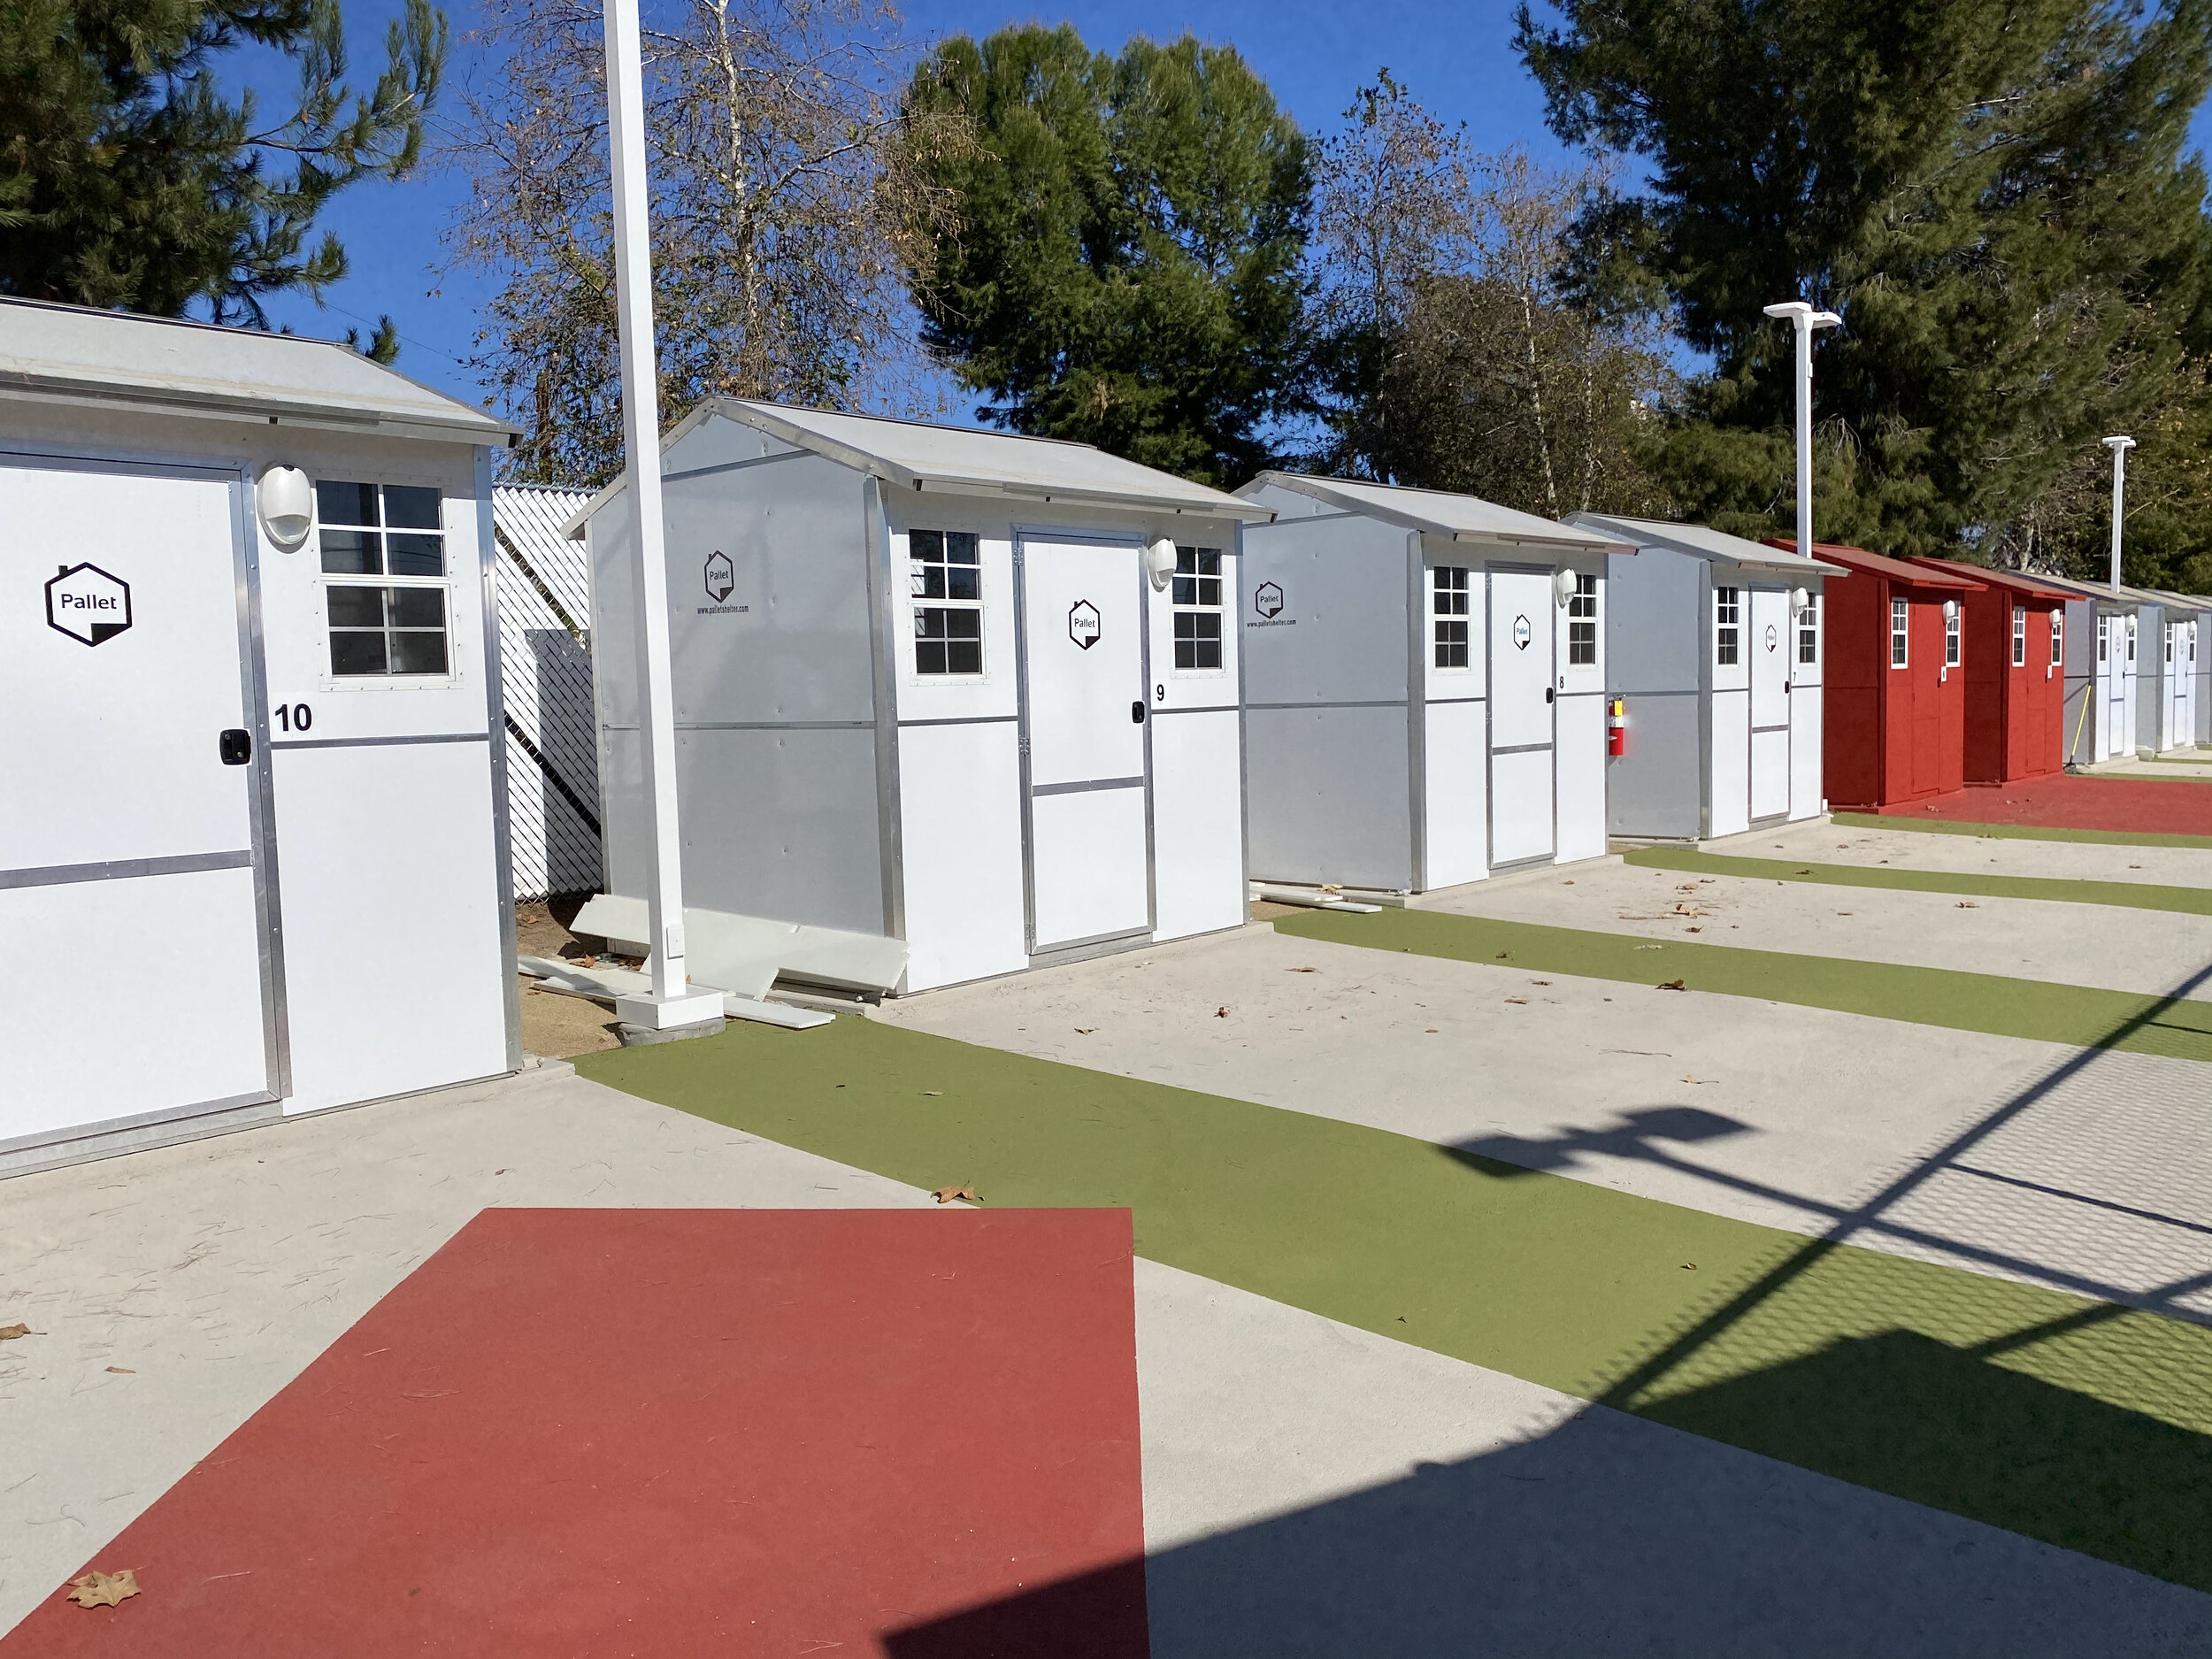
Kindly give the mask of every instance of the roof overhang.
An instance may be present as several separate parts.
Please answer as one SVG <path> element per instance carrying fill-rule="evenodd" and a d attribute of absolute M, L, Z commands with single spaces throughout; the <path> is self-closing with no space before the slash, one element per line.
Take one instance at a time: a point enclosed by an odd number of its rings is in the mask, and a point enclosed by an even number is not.
<path fill-rule="evenodd" d="M 1409 530 L 1446 537 L 1456 544 L 1534 549 L 1557 554 L 1635 553 L 1636 543 L 1609 532 L 1579 530 L 1570 525 L 1548 523 L 1547 530 L 1472 530 L 1453 526 L 1363 492 L 1356 494 L 1331 488 L 1336 480 L 1310 475 L 1270 470 L 1242 488 L 1271 483 L 1337 509 L 1357 513 Z"/>

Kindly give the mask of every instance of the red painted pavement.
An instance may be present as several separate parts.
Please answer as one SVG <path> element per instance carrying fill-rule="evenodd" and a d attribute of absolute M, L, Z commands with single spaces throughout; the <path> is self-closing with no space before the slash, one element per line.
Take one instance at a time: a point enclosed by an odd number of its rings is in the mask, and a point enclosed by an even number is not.
<path fill-rule="evenodd" d="M 1126 1210 L 506 1210 L 482 1212 L 87 1566 L 135 1569 L 142 1594 L 113 1609 L 82 1609 L 55 1594 L 0 1644 L 0 1655 L 344 1659 L 446 1654 L 476 1659 L 879 1655 L 882 1636 L 958 1616 L 964 1654 L 1019 1659 L 1137 1659 L 1147 1653 L 1130 1225 Z"/>
<path fill-rule="evenodd" d="M 2212 835 L 2212 784 L 2177 780 L 2147 780 L 2056 774 L 1995 786 L 1971 787 L 1923 800 L 1881 808 L 1884 816 L 2074 829 Z"/>

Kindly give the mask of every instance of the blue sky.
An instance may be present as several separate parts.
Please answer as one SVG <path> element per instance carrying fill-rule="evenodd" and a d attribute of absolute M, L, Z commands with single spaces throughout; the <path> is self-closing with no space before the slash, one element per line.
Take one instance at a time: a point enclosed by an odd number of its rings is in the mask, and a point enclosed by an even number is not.
<path fill-rule="evenodd" d="M 1138 32 L 1168 39 L 1186 31 L 1238 46 L 1297 121 L 1310 133 L 1333 129 L 1355 91 L 1385 65 L 1437 115 L 1463 124 L 1476 148 L 1494 150 L 1521 142 L 1540 157 L 1557 157 L 1562 149 L 1543 125 L 1541 96 L 1510 48 L 1513 6 L 1509 0 L 1366 0 L 1324 4 L 1310 0 L 1173 0 L 1159 4 L 1100 0 L 1045 11 L 1014 9 L 991 0 L 909 0 L 908 31 L 918 40 L 961 32 L 981 35 L 1014 19 L 1071 20 L 1092 46 L 1110 50 Z M 400 185 L 364 184 L 342 196 L 324 218 L 350 255 L 351 275 L 326 293 L 327 306 L 292 296 L 272 307 L 272 319 L 304 334 L 334 337 L 389 312 L 403 335 L 402 371 L 475 402 L 482 394 L 462 361 L 472 350 L 484 287 L 465 274 L 441 275 L 443 230 L 462 188 L 450 175 L 428 174 Z M 371 79 L 380 63 L 385 20 L 402 10 L 393 0 L 349 0 L 346 10 L 357 79 Z M 2212 151 L 2212 104 L 2199 111 L 2193 131 L 2199 148 Z M 474 20 L 470 0 L 446 0 L 457 36 Z M 467 48 L 456 38 L 454 69 Z"/>

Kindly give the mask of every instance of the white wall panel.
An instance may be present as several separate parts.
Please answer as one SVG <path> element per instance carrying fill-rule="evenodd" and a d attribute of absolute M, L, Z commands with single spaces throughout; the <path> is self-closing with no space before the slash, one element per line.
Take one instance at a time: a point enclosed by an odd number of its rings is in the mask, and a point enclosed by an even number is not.
<path fill-rule="evenodd" d="M 1557 704 L 1555 753 L 1556 768 L 1557 860 L 1563 862 L 1602 856 L 1607 849 L 1605 697 L 1586 694 L 1562 695 Z"/>
<path fill-rule="evenodd" d="M 1749 827 L 1749 693 L 1747 688 L 1728 691 L 1716 690 L 1710 698 L 1711 730 L 1708 836 L 1717 837 L 1743 831 Z M 1735 671 L 1740 682 L 1744 675 Z"/>
<path fill-rule="evenodd" d="M 1428 703 L 1425 740 L 1426 882 L 1432 889 L 1484 879 L 1487 874 L 1487 750 L 1486 703 L 1476 701 Z"/>
<path fill-rule="evenodd" d="M 1821 811 L 1823 797 L 1823 715 L 1821 686 L 1798 681 L 1792 694 L 1789 817 L 1794 820 L 1815 817 Z"/>
<path fill-rule="evenodd" d="M 1247 915 L 1242 864 L 1242 820 L 1239 716 L 1234 709 L 1156 716 L 1152 722 L 1153 801 L 1156 913 L 1154 937 L 1164 940 L 1239 926 Z"/>
<path fill-rule="evenodd" d="M 917 990 L 1020 970 L 1026 965 L 1017 729 L 1010 722 L 901 727 L 899 743 L 906 934 L 910 952 L 907 989 Z"/>

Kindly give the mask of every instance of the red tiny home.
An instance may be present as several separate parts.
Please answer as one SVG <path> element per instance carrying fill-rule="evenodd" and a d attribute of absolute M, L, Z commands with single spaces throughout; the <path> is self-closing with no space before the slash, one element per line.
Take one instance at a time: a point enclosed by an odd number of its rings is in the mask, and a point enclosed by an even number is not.
<path fill-rule="evenodd" d="M 1812 556 L 1848 569 L 1850 577 L 1827 584 L 1824 626 L 1824 780 L 1828 804 L 1838 810 L 1874 809 L 1955 791 L 1963 787 L 1966 708 L 1962 601 L 1979 586 L 1978 580 L 1845 546 L 1816 543 Z M 1772 545 L 1793 548 L 1794 542 L 1777 538 Z"/>
<path fill-rule="evenodd" d="M 1965 780 L 1970 784 L 1995 785 L 2060 772 L 2063 764 L 2065 687 L 2063 615 L 2067 595 L 2022 575 L 1940 560 L 1910 560 L 1936 572 L 1971 580 L 1977 587 L 1964 596 L 1966 692 Z"/>

